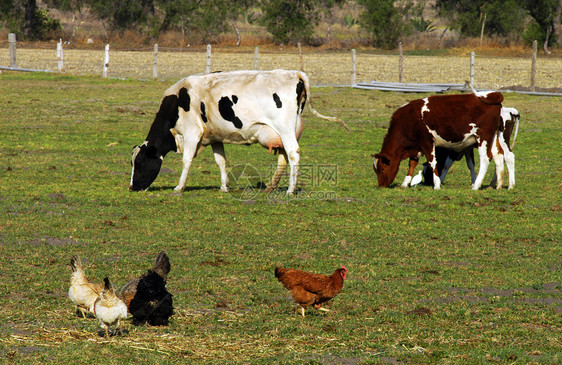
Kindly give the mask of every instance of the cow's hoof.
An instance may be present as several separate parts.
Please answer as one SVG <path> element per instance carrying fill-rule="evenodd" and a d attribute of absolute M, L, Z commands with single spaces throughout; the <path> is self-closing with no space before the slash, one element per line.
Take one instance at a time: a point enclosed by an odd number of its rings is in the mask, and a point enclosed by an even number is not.
<path fill-rule="evenodd" d="M 229 188 L 227 187 L 221 187 L 220 190 L 222 192 L 227 193 L 229 192 Z"/>
<path fill-rule="evenodd" d="M 274 186 L 267 186 L 264 191 L 266 192 L 264 193 L 269 193 L 276 189 L 278 187 Z"/>
<path fill-rule="evenodd" d="M 174 189 L 175 192 L 182 192 L 183 190 L 184 189 L 180 186 L 176 186 Z"/>

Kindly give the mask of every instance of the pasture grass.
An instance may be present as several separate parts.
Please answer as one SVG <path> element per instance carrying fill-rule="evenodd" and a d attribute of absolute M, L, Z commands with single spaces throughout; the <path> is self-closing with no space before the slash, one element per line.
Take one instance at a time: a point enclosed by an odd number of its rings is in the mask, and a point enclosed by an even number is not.
<path fill-rule="evenodd" d="M 220 177 L 210 149 L 194 160 L 185 192 L 174 193 L 181 169 L 180 156 L 169 154 L 162 172 L 148 192 L 129 193 L 131 147 L 143 142 L 168 83 L 53 75 L 3 73 L 0 77 L 0 260 L 0 363 L 187 363 L 397 363 L 560 363 L 562 359 L 562 268 L 560 204 L 560 150 L 562 109 L 559 98 L 506 94 L 504 105 L 516 107 L 523 115 L 516 145 L 516 185 L 514 190 L 470 190 L 470 177 L 463 161 L 453 166 L 441 191 L 424 186 L 405 190 L 398 187 L 407 169 L 404 162 L 393 187 L 378 189 L 370 155 L 379 151 L 392 112 L 406 102 L 425 95 L 392 93 L 337 88 L 314 88 L 312 97 L 317 111 L 341 117 L 351 127 L 352 133 L 305 113 L 305 133 L 301 140 L 303 173 L 300 193 L 294 198 L 285 197 L 286 179 L 279 193 L 266 195 L 260 187 L 269 181 L 276 158 L 260 147 L 226 146 L 228 165 L 235 177 L 246 177 L 244 167 L 255 169 L 250 191 L 244 179 L 234 182 L 231 194 L 219 193 Z M 78 254 L 85 264 L 87 276 L 100 282 L 107 274 L 117 288 L 147 270 L 160 250 L 166 250 L 173 264 L 167 287 L 174 296 L 175 313 L 168 327 L 135 327 L 128 321 L 129 334 L 107 340 L 99 336 L 96 320 L 78 318 L 67 295 L 71 254 Z M 350 270 L 342 292 L 332 301 L 330 314 L 308 310 L 305 319 L 297 316 L 291 298 L 272 273 L 277 264 L 330 275 L 342 263 Z M 492 165 L 484 182 L 490 181 Z"/>

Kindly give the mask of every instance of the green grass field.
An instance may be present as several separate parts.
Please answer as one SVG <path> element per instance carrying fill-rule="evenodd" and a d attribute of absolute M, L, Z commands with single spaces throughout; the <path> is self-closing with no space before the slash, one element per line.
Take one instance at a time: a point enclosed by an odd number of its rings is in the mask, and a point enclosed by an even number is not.
<path fill-rule="evenodd" d="M 341 127 L 305 114 L 305 131 L 301 140 L 302 190 L 295 198 L 287 198 L 282 190 L 269 196 L 260 189 L 248 189 L 242 177 L 228 194 L 219 192 L 220 178 L 210 148 L 195 160 L 184 193 L 174 193 L 181 169 L 180 155 L 167 155 L 162 172 L 148 192 L 129 193 L 131 148 L 144 141 L 164 91 L 171 83 L 105 80 L 97 78 L 3 73 L 0 79 L 0 363 L 188 363 L 192 362 L 349 364 L 366 363 L 562 363 L 562 314 L 561 179 L 562 99 L 506 94 L 504 105 L 518 108 L 522 117 L 516 148 L 516 189 L 499 191 L 487 188 L 494 166 L 490 166 L 483 190 L 470 191 L 470 177 L 463 161 L 453 166 L 440 192 L 424 186 L 405 190 L 398 187 L 406 171 L 405 161 L 392 188 L 378 189 L 370 155 L 379 151 L 392 112 L 407 101 L 426 96 L 336 88 L 314 88 L 315 108 L 323 114 L 339 116 L 353 129 L 349 135 Z M 173 263 L 167 287 L 174 296 L 175 313 L 169 327 L 135 327 L 128 321 L 129 334 L 108 340 L 98 336 L 97 320 L 78 318 L 68 296 L 71 254 L 78 254 L 85 263 L 87 276 L 99 282 L 107 275 L 118 288 L 151 267 L 157 252 L 165 250 Z M 272 274 L 276 264 L 330 275 L 342 263 L 350 270 L 342 292 L 332 301 L 330 314 L 308 310 L 305 319 L 298 316 L 290 296 Z M 252 168 L 252 187 L 268 182 L 277 159 L 262 148 L 226 145 L 227 162 L 235 178 Z"/>

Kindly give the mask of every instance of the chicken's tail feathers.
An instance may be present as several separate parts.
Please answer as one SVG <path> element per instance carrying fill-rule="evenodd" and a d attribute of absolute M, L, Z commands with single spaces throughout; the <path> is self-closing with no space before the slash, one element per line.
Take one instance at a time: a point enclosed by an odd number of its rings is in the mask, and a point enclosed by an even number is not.
<path fill-rule="evenodd" d="M 274 273 L 276 278 L 280 279 L 282 275 L 286 272 L 286 269 L 282 267 L 276 267 Z"/>
<path fill-rule="evenodd" d="M 80 258 L 76 255 L 71 256 L 70 265 L 73 272 L 75 272 L 79 269 L 81 269 L 81 262 Z"/>
<path fill-rule="evenodd" d="M 112 289 L 112 287 L 108 277 L 106 276 L 104 279 L 104 290 L 108 291 Z"/>
<path fill-rule="evenodd" d="M 155 264 L 152 271 L 156 272 L 159 275 L 165 280 L 166 280 L 167 274 L 170 272 L 171 268 L 169 258 L 165 252 L 161 251 L 157 256 L 155 260 Z"/>

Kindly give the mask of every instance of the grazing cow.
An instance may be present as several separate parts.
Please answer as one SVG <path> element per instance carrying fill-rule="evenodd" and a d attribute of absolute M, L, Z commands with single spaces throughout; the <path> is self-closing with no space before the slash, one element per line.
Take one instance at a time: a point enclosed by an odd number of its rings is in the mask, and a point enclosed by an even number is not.
<path fill-rule="evenodd" d="M 133 191 L 146 190 L 153 182 L 159 173 L 163 159 L 168 152 L 172 151 L 183 154 L 183 168 L 179 182 L 174 191 L 181 191 L 185 188 L 189 168 L 193 160 L 205 146 L 211 145 L 215 159 L 221 174 L 221 191 L 228 191 L 228 177 L 225 164 L 224 143 L 249 145 L 257 142 L 271 151 L 279 152 L 277 169 L 268 188 L 275 189 L 288 162 L 290 166 L 290 176 L 287 194 L 293 193 L 296 187 L 300 148 L 298 142 L 303 129 L 301 115 L 310 92 L 309 80 L 305 73 L 297 71 L 275 70 L 272 71 L 244 71 L 222 72 L 184 78 L 166 90 L 156 116 L 144 144 L 134 147 L 132 158 L 132 173 L 129 190 Z M 347 129 L 342 120 L 323 116 L 314 110 L 309 100 L 310 110 L 318 117 L 339 122 Z"/>
<path fill-rule="evenodd" d="M 437 174 L 435 152 L 435 147 L 445 147 L 459 152 L 476 143 L 480 157 L 480 169 L 473 186 L 474 191 L 480 188 L 490 160 L 494 158 L 497 167 L 498 179 L 498 188 L 501 188 L 503 173 L 503 156 L 497 148 L 504 143 L 500 112 L 503 95 L 497 92 L 477 92 L 479 93 L 433 96 L 412 101 L 397 110 L 393 115 L 380 152 L 374 156 L 374 169 L 377 175 L 379 186 L 388 187 L 396 177 L 401 160 L 410 158 L 408 173 L 402 185 L 408 186 L 421 154 L 425 155 L 434 172 L 434 189 L 440 189 L 440 180 Z M 514 183 L 513 171 L 508 163 L 510 178 L 510 189 Z M 502 149 L 507 154 L 512 152 L 506 147 Z"/>
<path fill-rule="evenodd" d="M 473 145 L 459 152 L 449 149 L 441 147 L 436 147 L 437 172 L 443 185 L 447 172 L 455 161 L 460 161 L 464 156 L 471 175 L 471 182 L 473 185 L 476 179 L 474 154 L 473 149 L 477 145 Z M 503 135 L 505 143 L 511 152 L 513 150 L 513 146 L 517 137 L 520 119 L 520 115 L 517 109 L 503 106 L 501 110 L 502 126 L 504 130 Z M 424 183 L 427 185 L 433 185 L 433 172 L 427 163 L 424 163 L 423 171 Z M 493 173 L 490 185 L 493 186 L 496 184 L 496 173 Z M 510 160 L 508 155 L 506 155 L 506 163 L 514 163 L 513 159 Z M 516 128 L 512 145 L 510 141 L 514 128 Z"/>

